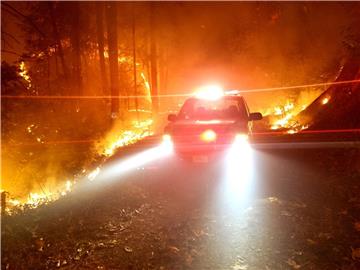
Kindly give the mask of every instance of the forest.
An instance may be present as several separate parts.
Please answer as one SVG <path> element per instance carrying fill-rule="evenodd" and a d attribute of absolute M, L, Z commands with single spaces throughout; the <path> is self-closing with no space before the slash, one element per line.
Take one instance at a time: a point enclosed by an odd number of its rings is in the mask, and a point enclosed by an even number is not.
<path fill-rule="evenodd" d="M 333 80 L 346 62 L 359 49 L 359 6 L 355 3 L 332 3 L 322 7 L 319 3 L 306 3 L 282 4 L 274 2 L 261 4 L 240 2 L 223 5 L 219 3 L 180 2 L 12 2 L 3 1 L 1 5 L 2 21 L 1 36 L 2 52 L 1 75 L 2 190 L 7 191 L 16 205 L 18 199 L 47 200 L 67 190 L 76 179 L 89 173 L 117 148 L 161 131 L 166 114 L 171 111 L 176 111 L 187 94 L 200 85 L 220 81 L 227 89 L 250 89 L 322 83 Z M 252 110 L 259 110 L 264 114 L 286 114 L 288 110 L 299 110 L 308 104 L 324 91 L 325 87 L 309 87 L 296 90 L 245 94 Z"/>

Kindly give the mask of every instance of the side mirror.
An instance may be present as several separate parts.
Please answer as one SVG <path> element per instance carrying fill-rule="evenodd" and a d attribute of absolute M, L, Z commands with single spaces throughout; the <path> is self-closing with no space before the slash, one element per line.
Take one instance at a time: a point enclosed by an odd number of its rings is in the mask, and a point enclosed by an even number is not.
<path fill-rule="evenodd" d="M 253 113 L 250 113 L 249 118 L 250 121 L 262 120 L 262 118 L 263 118 L 261 113 L 257 112 Z"/>
<path fill-rule="evenodd" d="M 177 116 L 174 114 L 169 114 L 168 117 L 168 121 L 173 122 L 177 120 Z"/>

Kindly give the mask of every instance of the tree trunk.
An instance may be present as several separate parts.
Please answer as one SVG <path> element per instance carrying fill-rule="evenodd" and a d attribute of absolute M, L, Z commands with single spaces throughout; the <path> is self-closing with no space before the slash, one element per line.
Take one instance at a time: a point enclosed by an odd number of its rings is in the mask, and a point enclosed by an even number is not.
<path fill-rule="evenodd" d="M 76 86 L 76 95 L 81 95 L 82 93 L 82 86 L 81 65 L 81 61 L 80 38 L 80 23 L 79 19 L 80 15 L 79 3 L 78 2 L 74 2 L 71 4 L 73 12 L 72 21 L 71 39 L 72 49 L 72 61 L 73 63 L 72 68 L 73 78 L 74 83 Z"/>
<path fill-rule="evenodd" d="M 156 31 L 155 12 L 155 8 L 154 3 L 151 3 L 150 10 L 150 58 L 151 64 L 150 62 L 151 68 L 151 86 L 152 104 L 152 108 L 154 113 L 157 114 L 159 110 L 158 86 L 158 82 L 157 78 L 158 74 L 157 67 L 157 58 L 156 37 Z"/>
<path fill-rule="evenodd" d="M 111 114 L 112 118 L 117 118 L 119 111 L 119 77 L 118 56 L 117 23 L 117 2 L 109 2 L 106 6 L 106 18 L 108 39 L 109 57 L 110 86 L 111 94 L 112 98 L 111 99 Z"/>
<path fill-rule="evenodd" d="M 138 107 L 138 99 L 137 94 L 138 96 L 137 85 L 137 77 L 136 58 L 136 29 L 135 14 L 135 10 L 134 3 L 132 3 L 132 28 L 133 54 L 133 70 L 134 88 L 135 104 L 136 114 L 137 120 L 139 120 Z"/>
<path fill-rule="evenodd" d="M 96 15 L 97 36 L 98 46 L 99 59 L 100 69 L 100 73 L 102 86 L 102 90 L 103 94 L 108 94 L 108 82 L 106 74 L 106 69 L 104 53 L 104 29 L 103 20 L 104 7 L 103 3 L 99 2 L 101 3 L 95 3 Z"/>
<path fill-rule="evenodd" d="M 54 39 L 58 47 L 59 54 L 63 71 L 65 79 L 66 81 L 68 78 L 68 69 L 65 60 L 62 46 L 60 37 L 58 31 L 56 23 L 55 13 L 54 11 L 53 2 L 48 2 L 49 9 L 50 13 L 51 22 L 53 30 Z"/>

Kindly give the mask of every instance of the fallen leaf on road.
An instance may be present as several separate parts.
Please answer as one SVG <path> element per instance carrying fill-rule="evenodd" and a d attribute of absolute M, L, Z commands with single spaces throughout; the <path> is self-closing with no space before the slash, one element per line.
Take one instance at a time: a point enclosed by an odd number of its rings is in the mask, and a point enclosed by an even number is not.
<path fill-rule="evenodd" d="M 248 265 L 244 264 L 245 265 L 236 264 L 231 268 L 234 270 L 247 270 L 248 269 Z"/>
<path fill-rule="evenodd" d="M 193 261 L 193 257 L 189 254 L 187 255 L 185 260 L 188 266 L 190 266 L 191 265 Z"/>
<path fill-rule="evenodd" d="M 360 221 L 358 221 L 354 223 L 354 227 L 356 231 L 360 232 Z"/>
<path fill-rule="evenodd" d="M 280 203 L 280 200 L 276 197 L 269 197 L 267 198 L 270 203 Z"/>
<path fill-rule="evenodd" d="M 306 240 L 308 244 L 313 245 L 317 244 L 317 242 L 311 239 L 308 239 Z"/>
<path fill-rule="evenodd" d="M 292 203 L 292 206 L 299 208 L 306 208 L 307 206 L 305 203 L 301 202 L 296 202 Z"/>
<path fill-rule="evenodd" d="M 360 248 L 354 248 L 356 249 L 351 248 L 352 250 L 352 259 L 355 260 L 360 259 Z"/>
<path fill-rule="evenodd" d="M 289 266 L 293 267 L 293 269 L 298 269 L 302 266 L 298 264 L 293 260 L 294 259 L 289 258 L 286 262 Z"/>
<path fill-rule="evenodd" d="M 40 238 L 35 240 L 36 249 L 41 252 L 43 251 L 45 242 L 43 239 L 44 238 Z"/>
<path fill-rule="evenodd" d="M 342 215 L 347 215 L 348 213 L 348 211 L 347 210 L 343 210 L 338 213 Z"/>
<path fill-rule="evenodd" d="M 283 210 L 282 212 L 281 210 L 281 215 L 284 216 L 289 216 L 287 217 L 293 216 L 287 211 Z"/>
<path fill-rule="evenodd" d="M 133 252 L 133 249 L 131 247 L 127 246 L 126 247 L 125 245 L 124 250 L 129 253 Z"/>
<path fill-rule="evenodd" d="M 101 242 L 97 244 L 97 247 L 102 248 L 106 247 L 105 246 L 105 244 Z"/>
<path fill-rule="evenodd" d="M 174 246 L 169 246 L 169 248 L 168 246 L 169 250 L 175 253 L 177 253 L 181 250 L 180 249 Z"/>
<path fill-rule="evenodd" d="M 201 237 L 203 235 L 209 235 L 203 230 L 193 230 L 194 235 L 197 237 Z"/>
<path fill-rule="evenodd" d="M 328 239 L 332 238 L 332 235 L 329 233 L 320 232 L 318 235 L 319 238 L 323 238 L 324 240 L 324 238 L 328 240 Z"/>

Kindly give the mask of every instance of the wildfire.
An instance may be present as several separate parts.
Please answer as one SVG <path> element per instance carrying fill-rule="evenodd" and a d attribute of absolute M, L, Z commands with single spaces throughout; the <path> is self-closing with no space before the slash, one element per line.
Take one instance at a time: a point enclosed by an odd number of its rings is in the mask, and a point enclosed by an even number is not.
<path fill-rule="evenodd" d="M 93 181 L 100 172 L 100 168 L 98 167 L 90 173 L 88 174 L 87 178 L 91 181 Z"/>
<path fill-rule="evenodd" d="M 7 205 L 6 210 L 10 215 L 14 208 L 20 209 L 29 208 L 36 208 L 41 205 L 58 199 L 68 194 L 73 190 L 79 179 L 75 179 L 71 180 L 67 180 L 58 187 L 51 190 L 45 190 L 42 188 L 41 192 L 31 192 L 26 199 L 21 199 L 9 198 L 5 201 Z M 142 139 L 147 136 L 152 135 L 150 128 L 153 123 L 153 120 L 150 119 L 142 121 L 133 121 L 131 124 L 131 129 L 120 132 L 120 134 L 114 137 L 110 136 L 113 139 L 108 139 L 106 144 L 101 153 L 107 157 L 111 156 L 117 148 L 132 144 Z M 101 171 L 100 165 L 88 173 L 84 169 L 81 179 L 86 179 L 89 181 L 93 181 L 98 176 Z M 30 134 L 34 125 L 30 125 L 27 130 Z M 2 190 L 1 192 L 6 192 Z"/>
<path fill-rule="evenodd" d="M 309 127 L 307 125 L 301 126 L 293 119 L 296 115 L 307 107 L 307 105 L 303 104 L 304 105 L 295 106 L 295 104 L 290 102 L 288 102 L 283 106 L 278 106 L 274 107 L 272 115 L 276 116 L 271 124 L 271 128 L 272 130 L 276 130 L 282 128 L 288 129 L 287 133 L 290 134 L 294 134 L 298 132 L 307 128 Z"/>
<path fill-rule="evenodd" d="M 61 192 L 61 195 L 64 196 L 68 193 L 71 192 L 73 183 L 69 180 L 67 180 L 65 184 L 65 190 Z"/>
<path fill-rule="evenodd" d="M 48 192 L 41 193 L 30 193 L 28 199 L 25 204 L 31 208 L 35 208 L 41 204 L 45 203 L 50 200 L 53 195 L 53 193 L 49 192 Z"/>
<path fill-rule="evenodd" d="M 278 106 L 274 107 L 273 115 L 277 116 L 281 116 L 281 118 L 274 121 L 271 126 L 271 129 L 275 130 L 281 128 L 289 128 L 293 117 L 295 115 L 294 110 L 295 112 L 295 107 L 294 103 L 287 101 L 285 105 L 282 106 Z"/>
<path fill-rule="evenodd" d="M 274 104 L 273 107 L 263 111 L 263 115 L 268 115 L 270 122 L 270 127 L 272 130 L 283 129 L 287 129 L 287 133 L 291 134 L 296 133 L 309 127 L 305 126 L 301 126 L 296 120 L 296 116 L 302 111 L 306 109 L 308 105 L 318 98 L 325 90 L 318 88 L 309 88 L 304 90 L 300 91 L 296 97 L 297 98 L 291 97 L 281 103 Z M 320 100 L 320 104 L 324 105 L 328 103 L 331 97 L 328 96 Z"/>
<path fill-rule="evenodd" d="M 20 71 L 18 72 L 19 76 L 21 76 L 28 84 L 27 89 L 30 89 L 32 85 L 31 84 L 31 79 L 29 75 L 24 61 L 21 61 L 19 65 L 19 69 Z"/>
<path fill-rule="evenodd" d="M 121 133 L 108 141 L 103 151 L 102 150 L 102 154 L 106 156 L 110 156 L 114 154 L 114 153 L 117 148 L 132 144 L 150 135 L 152 135 L 152 133 L 149 129 L 153 122 L 152 120 L 146 120 L 144 121 L 134 121 L 132 125 L 134 129 L 132 130 L 126 130 Z"/>

